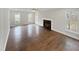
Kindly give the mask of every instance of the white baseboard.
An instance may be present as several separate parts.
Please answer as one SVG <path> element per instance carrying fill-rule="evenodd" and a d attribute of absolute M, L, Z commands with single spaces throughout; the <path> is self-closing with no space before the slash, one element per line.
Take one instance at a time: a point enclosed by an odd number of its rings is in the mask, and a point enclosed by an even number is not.
<path fill-rule="evenodd" d="M 6 39 L 5 43 L 4 50 L 5 51 L 8 39 L 9 36 L 10 28 L 7 33 L 7 35 L 5 39 Z"/>
<path fill-rule="evenodd" d="M 56 29 L 51 29 L 53 30 L 60 33 L 73 38 L 79 40 L 79 37 L 77 36 L 71 35 L 65 32 L 62 32 Z"/>

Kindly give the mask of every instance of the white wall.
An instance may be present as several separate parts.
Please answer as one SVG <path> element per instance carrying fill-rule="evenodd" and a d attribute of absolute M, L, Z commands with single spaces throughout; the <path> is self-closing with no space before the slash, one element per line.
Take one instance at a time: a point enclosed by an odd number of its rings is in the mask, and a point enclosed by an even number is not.
<path fill-rule="evenodd" d="M 36 11 L 35 14 L 35 24 L 38 24 L 38 11 Z"/>
<path fill-rule="evenodd" d="M 43 19 L 47 19 L 52 21 L 52 27 L 51 25 L 52 28 L 51 29 L 64 34 L 70 36 L 74 38 L 79 39 L 79 34 L 77 34 L 66 31 L 66 21 L 67 23 L 66 14 L 65 16 L 66 9 L 60 9 L 52 10 L 52 9 L 48 11 L 43 12 L 45 11 L 41 12 L 43 11 L 38 11 L 38 23 L 37 21 L 38 25 L 43 26 Z"/>
<path fill-rule="evenodd" d="M 9 25 L 9 19 L 8 14 L 9 16 L 9 10 L 5 8 L 4 10 L 4 8 L 0 8 L 0 49 L 1 51 L 5 50 L 6 45 L 7 41 L 10 28 Z"/>
<path fill-rule="evenodd" d="M 30 12 L 23 11 L 19 11 L 11 10 L 10 13 L 10 26 L 15 26 L 16 24 L 15 23 L 15 19 L 14 15 L 18 13 L 19 13 L 21 17 L 20 18 L 20 22 L 21 20 L 20 25 L 26 24 L 29 24 L 30 23 L 28 18 L 28 14 L 31 13 L 32 14 L 31 23 L 34 23 L 35 22 L 35 18 L 34 13 Z"/>

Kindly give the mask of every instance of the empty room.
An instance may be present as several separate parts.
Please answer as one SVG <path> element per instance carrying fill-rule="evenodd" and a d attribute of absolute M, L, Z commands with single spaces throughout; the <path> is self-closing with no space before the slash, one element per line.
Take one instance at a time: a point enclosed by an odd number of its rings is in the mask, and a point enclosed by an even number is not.
<path fill-rule="evenodd" d="M 0 8 L 0 51 L 79 51 L 79 9 L 77 8 Z"/>

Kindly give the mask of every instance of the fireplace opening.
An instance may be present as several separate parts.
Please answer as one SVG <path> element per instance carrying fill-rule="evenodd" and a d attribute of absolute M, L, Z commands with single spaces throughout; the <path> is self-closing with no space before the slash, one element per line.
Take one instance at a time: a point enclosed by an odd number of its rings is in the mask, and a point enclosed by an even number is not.
<path fill-rule="evenodd" d="M 51 30 L 51 21 L 49 20 L 43 20 L 43 27 L 49 30 Z"/>

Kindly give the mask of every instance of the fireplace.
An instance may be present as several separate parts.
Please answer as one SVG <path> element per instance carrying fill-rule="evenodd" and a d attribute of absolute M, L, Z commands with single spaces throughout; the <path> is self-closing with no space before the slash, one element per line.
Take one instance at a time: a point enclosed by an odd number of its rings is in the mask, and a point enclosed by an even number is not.
<path fill-rule="evenodd" d="M 44 28 L 49 29 L 47 30 L 51 30 L 51 21 L 49 20 L 43 20 L 43 24 Z"/>

